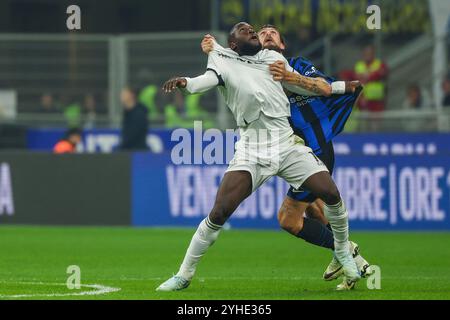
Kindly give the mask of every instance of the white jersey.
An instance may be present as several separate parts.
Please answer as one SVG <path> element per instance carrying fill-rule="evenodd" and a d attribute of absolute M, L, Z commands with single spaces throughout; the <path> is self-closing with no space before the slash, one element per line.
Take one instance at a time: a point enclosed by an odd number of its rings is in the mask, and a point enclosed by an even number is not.
<path fill-rule="evenodd" d="M 222 82 L 219 88 L 227 104 L 232 112 L 241 131 L 241 136 L 253 135 L 255 131 L 245 129 L 263 129 L 274 130 L 279 129 L 278 135 L 280 139 L 290 136 L 293 132 L 287 119 L 290 115 L 290 105 L 281 83 L 275 81 L 269 71 L 269 65 L 277 61 L 285 62 L 287 70 L 293 71 L 286 59 L 278 52 L 265 49 L 252 56 L 240 56 L 231 49 L 226 49 L 215 43 L 214 49 L 209 55 L 207 68 L 214 71 Z M 254 141 L 252 136 L 249 140 Z"/>
<path fill-rule="evenodd" d="M 204 75 L 194 78 L 186 78 L 187 82 L 185 90 L 189 93 L 197 93 L 204 92 L 218 86 L 234 116 L 240 129 L 241 138 L 235 145 L 235 154 L 229 165 L 227 172 L 234 171 L 248 171 L 252 177 L 252 190 L 255 190 L 272 176 L 277 175 L 283 178 L 294 188 L 298 189 L 308 177 L 318 172 L 327 171 L 326 166 L 312 154 L 312 150 L 304 145 L 304 141 L 299 137 L 295 136 L 288 120 L 290 113 L 290 105 L 282 87 L 299 94 L 311 95 L 315 94 L 297 87 L 274 81 L 269 71 L 269 65 L 277 61 L 284 61 L 287 70 L 292 70 L 285 58 L 279 53 L 269 50 L 263 50 L 253 56 L 240 56 L 231 49 L 225 49 L 215 43 L 214 49 L 209 55 L 208 70 Z"/>

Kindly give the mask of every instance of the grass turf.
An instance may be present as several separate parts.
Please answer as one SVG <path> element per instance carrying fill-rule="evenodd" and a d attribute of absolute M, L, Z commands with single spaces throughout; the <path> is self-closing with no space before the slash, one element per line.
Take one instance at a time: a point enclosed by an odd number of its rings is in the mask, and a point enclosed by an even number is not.
<path fill-rule="evenodd" d="M 372 263 L 381 266 L 381 290 L 368 290 L 365 281 L 359 282 L 356 290 L 349 292 L 338 292 L 334 290 L 338 282 L 325 282 L 320 278 L 331 257 L 331 253 L 324 249 L 312 246 L 283 232 L 271 231 L 248 231 L 236 230 L 224 231 L 217 242 L 199 264 L 196 277 L 188 289 L 174 293 L 155 293 L 156 286 L 176 272 L 194 229 L 94 228 L 1 226 L 0 231 L 0 299 L 324 299 L 450 299 L 450 233 L 395 233 L 353 232 L 351 238 L 359 243 L 363 256 Z M 72 295 L 97 290 L 92 287 L 83 287 L 79 290 L 69 290 L 63 285 L 67 279 L 66 269 L 70 265 L 78 265 L 81 269 L 81 283 L 88 285 L 96 284 L 122 289 L 117 292 L 94 295 Z"/>

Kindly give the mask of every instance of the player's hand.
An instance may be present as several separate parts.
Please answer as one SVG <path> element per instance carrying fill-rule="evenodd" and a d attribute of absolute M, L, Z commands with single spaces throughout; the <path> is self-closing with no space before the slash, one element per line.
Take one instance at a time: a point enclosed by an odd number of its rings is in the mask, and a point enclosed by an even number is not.
<path fill-rule="evenodd" d="M 282 61 L 276 61 L 276 62 L 270 65 L 269 66 L 269 70 L 271 74 L 273 77 L 274 81 L 282 81 L 286 78 L 285 77 L 287 71 L 285 65 L 286 64 Z"/>
<path fill-rule="evenodd" d="M 209 54 L 214 48 L 214 43 L 215 39 L 212 35 L 208 34 L 206 35 L 205 35 L 201 43 L 201 46 L 202 50 L 205 54 Z"/>
<path fill-rule="evenodd" d="M 187 84 L 187 80 L 185 78 L 179 77 L 174 77 L 165 82 L 163 86 L 163 90 L 165 93 L 169 93 L 173 91 L 178 88 L 185 88 Z"/>
<path fill-rule="evenodd" d="M 367 73 L 362 74 L 358 75 L 358 79 L 363 83 L 364 83 L 364 84 L 368 82 L 369 76 L 369 74 Z"/>
<path fill-rule="evenodd" d="M 345 93 L 353 93 L 355 92 L 357 88 L 361 87 L 361 82 L 356 80 L 357 81 L 346 81 L 345 85 L 346 91 L 345 89 Z"/>

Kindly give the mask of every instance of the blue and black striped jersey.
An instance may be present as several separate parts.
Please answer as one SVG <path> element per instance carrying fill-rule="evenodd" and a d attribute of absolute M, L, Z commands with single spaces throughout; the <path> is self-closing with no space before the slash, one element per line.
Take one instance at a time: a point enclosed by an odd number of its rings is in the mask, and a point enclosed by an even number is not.
<path fill-rule="evenodd" d="M 320 155 L 322 151 L 331 141 L 334 137 L 342 131 L 352 111 L 353 106 L 360 93 L 359 89 L 354 94 L 336 95 L 329 97 L 311 97 L 294 94 L 289 97 L 291 112 L 290 122 L 294 132 L 305 140 L 306 145 L 313 150 L 315 154 Z M 319 71 L 311 62 L 301 57 L 287 59 L 289 63 L 296 71 L 305 76 L 312 77 L 319 77 L 323 78 L 330 83 L 336 80 Z"/>

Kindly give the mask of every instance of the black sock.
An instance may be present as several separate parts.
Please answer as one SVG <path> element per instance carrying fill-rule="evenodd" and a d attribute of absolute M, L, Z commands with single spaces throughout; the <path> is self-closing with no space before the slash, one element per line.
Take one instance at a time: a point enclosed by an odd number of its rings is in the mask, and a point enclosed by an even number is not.
<path fill-rule="evenodd" d="M 333 233 L 324 225 L 316 220 L 304 217 L 303 229 L 297 234 L 297 237 L 302 239 L 312 244 L 333 250 L 334 250 L 334 242 Z"/>

